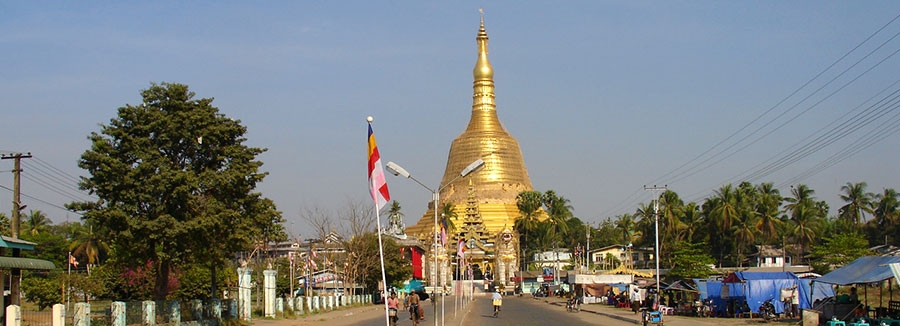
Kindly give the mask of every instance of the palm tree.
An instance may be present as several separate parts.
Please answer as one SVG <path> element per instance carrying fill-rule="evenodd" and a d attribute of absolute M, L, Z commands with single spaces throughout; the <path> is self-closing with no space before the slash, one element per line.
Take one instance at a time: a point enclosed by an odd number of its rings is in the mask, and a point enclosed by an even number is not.
<path fill-rule="evenodd" d="M 616 229 L 620 230 L 622 235 L 622 239 L 625 244 L 632 244 L 635 240 L 635 236 L 639 233 L 636 229 L 636 225 L 634 215 L 628 214 L 624 214 L 619 216 L 615 223 Z"/>
<path fill-rule="evenodd" d="M 792 215 L 793 226 L 790 230 L 791 234 L 796 238 L 800 245 L 801 254 L 806 251 L 809 246 L 819 235 L 820 224 L 819 219 L 816 214 L 817 209 L 804 206 L 798 206 Z"/>
<path fill-rule="evenodd" d="M 755 216 L 757 215 L 752 211 L 744 211 L 736 221 L 735 221 L 733 229 L 734 229 L 733 233 L 735 241 L 735 249 L 737 250 L 736 261 L 738 263 L 738 267 L 742 267 L 744 249 L 755 242 L 757 232 L 756 225 L 757 224 Z"/>
<path fill-rule="evenodd" d="M 738 201 L 736 192 L 733 189 L 731 184 L 728 184 L 715 191 L 717 197 L 716 206 L 712 209 L 710 218 L 711 218 L 720 231 L 726 231 L 731 229 L 732 224 L 740 218 L 738 212 Z"/>
<path fill-rule="evenodd" d="M 898 211 L 900 211 L 900 200 L 898 200 L 898 193 L 893 189 L 889 188 L 884 190 L 882 194 L 876 194 L 875 199 L 874 220 L 877 226 L 882 230 L 887 230 L 895 226 L 898 221 Z"/>
<path fill-rule="evenodd" d="M 854 184 L 849 182 L 840 189 L 845 193 L 840 196 L 847 204 L 840 208 L 839 218 L 848 221 L 853 222 L 859 225 L 865 222 L 865 213 L 875 214 L 872 208 L 872 202 L 873 194 L 865 192 L 867 185 L 865 182 L 861 182 Z"/>
<path fill-rule="evenodd" d="M 763 183 L 757 186 L 758 197 L 755 210 L 758 218 L 756 226 L 763 241 L 767 244 L 771 244 L 777 234 L 778 226 L 781 222 L 778 217 L 780 214 L 780 209 L 783 199 L 778 191 L 772 183 Z"/>
<path fill-rule="evenodd" d="M 101 257 L 106 255 L 110 248 L 100 236 L 94 232 L 94 227 L 91 225 L 86 227 L 82 225 L 75 228 L 72 237 L 72 242 L 69 247 L 69 249 L 72 253 L 73 256 L 85 258 L 87 259 L 87 269 L 89 275 L 90 273 L 90 267 L 99 263 Z"/>
<path fill-rule="evenodd" d="M 523 266 L 527 266 L 525 263 L 525 258 L 529 248 L 528 237 L 528 232 L 537 228 L 540 216 L 542 201 L 542 194 L 537 191 L 521 191 L 516 198 L 516 203 L 520 216 L 515 222 L 515 226 L 524 237 L 520 243 L 520 247 L 523 252 L 522 255 Z"/>
<path fill-rule="evenodd" d="M 698 205 L 694 202 L 690 202 L 682 208 L 681 224 L 684 226 L 678 238 L 679 241 L 686 241 L 690 243 L 695 243 L 694 237 L 696 232 L 699 231 L 706 221 L 703 216 Z"/>
<path fill-rule="evenodd" d="M 454 208 L 454 204 L 449 202 L 442 204 L 441 211 L 441 223 L 446 226 L 447 234 L 456 234 L 456 227 L 455 222 L 458 218 L 458 214 Z"/>
<path fill-rule="evenodd" d="M 547 190 L 542 197 L 544 206 L 548 214 L 548 218 L 546 222 L 552 224 L 550 235 L 553 239 L 555 243 L 560 238 L 566 236 L 568 231 L 568 220 L 572 218 L 572 207 L 569 203 L 570 201 L 562 196 L 558 196 L 553 190 Z"/>
<path fill-rule="evenodd" d="M 669 257 L 667 248 L 673 248 L 679 237 L 679 232 L 684 226 L 681 222 L 681 217 L 683 214 L 683 208 L 684 204 L 675 191 L 667 190 L 659 198 L 660 209 L 659 213 L 663 231 L 660 253 L 661 257 Z"/>
<path fill-rule="evenodd" d="M 42 211 L 38 210 L 31 210 L 27 216 L 25 223 L 31 235 L 34 236 L 38 235 L 40 232 L 46 230 L 52 223 Z"/>

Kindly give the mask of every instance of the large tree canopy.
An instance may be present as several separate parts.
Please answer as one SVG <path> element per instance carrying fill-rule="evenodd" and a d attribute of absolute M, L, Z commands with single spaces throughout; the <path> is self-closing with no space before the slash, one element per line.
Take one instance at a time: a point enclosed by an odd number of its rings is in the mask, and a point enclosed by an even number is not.
<path fill-rule="evenodd" d="M 69 208 L 84 211 L 84 218 L 105 227 L 110 242 L 122 263 L 137 265 L 153 262 L 157 271 L 154 299 L 164 299 L 168 293 L 169 272 L 181 264 L 201 262 L 209 263 L 214 270 L 231 252 L 246 249 L 255 242 L 280 240 L 284 238 L 281 213 L 276 210 L 273 202 L 253 191 L 266 174 L 259 171 L 262 163 L 255 158 L 266 150 L 244 145 L 246 128 L 238 121 L 227 117 L 212 105 L 213 98 L 194 99 L 195 94 L 186 85 L 163 83 L 142 91 L 143 103 L 120 107 L 115 118 L 88 137 L 92 143 L 91 148 L 83 153 L 78 165 L 91 175 L 83 179 L 80 186 L 98 196 L 99 201 L 71 203 Z"/>

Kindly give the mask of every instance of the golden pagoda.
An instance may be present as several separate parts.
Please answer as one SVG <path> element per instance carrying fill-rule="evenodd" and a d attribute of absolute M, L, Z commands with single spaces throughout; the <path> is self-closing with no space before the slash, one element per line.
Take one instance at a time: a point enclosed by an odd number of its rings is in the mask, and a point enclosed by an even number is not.
<path fill-rule="evenodd" d="M 484 24 L 483 11 L 480 26 L 476 39 L 478 47 L 478 56 L 473 72 L 473 102 L 470 120 L 466 129 L 452 142 L 445 171 L 440 187 L 439 201 L 441 206 L 452 203 L 457 216 L 452 222 L 457 230 L 450 236 L 453 245 L 429 253 L 430 258 L 437 255 L 442 262 L 437 265 L 450 265 L 447 257 L 455 256 L 457 239 L 464 239 L 469 247 L 468 258 L 478 261 L 472 264 L 483 272 L 497 272 L 496 280 L 505 285 L 518 265 L 518 238 L 514 231 L 514 223 L 519 214 L 515 199 L 520 192 L 533 189 L 518 142 L 502 126 L 497 114 L 494 89 L 494 73 L 488 58 L 488 37 Z M 433 243 L 434 221 L 433 201 L 416 225 L 408 227 L 405 231 L 427 244 Z M 485 164 L 481 169 L 463 178 L 458 178 L 462 170 L 479 158 L 484 160 Z M 441 284 L 449 277 L 441 272 Z M 478 233 L 477 240 L 473 242 L 470 235 Z M 434 275 L 434 266 L 427 268 Z M 431 265 L 431 258 L 424 262 Z"/>

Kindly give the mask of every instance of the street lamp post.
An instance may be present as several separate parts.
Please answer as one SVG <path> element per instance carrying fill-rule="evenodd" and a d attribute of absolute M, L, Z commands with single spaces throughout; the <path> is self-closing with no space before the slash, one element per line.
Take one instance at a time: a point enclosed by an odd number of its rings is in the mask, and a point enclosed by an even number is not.
<path fill-rule="evenodd" d="M 386 169 L 395 176 L 400 176 L 411 179 L 431 192 L 434 208 L 434 222 L 432 252 L 434 257 L 432 282 L 433 292 L 437 289 L 438 269 L 437 261 L 438 261 L 436 249 L 439 245 L 439 232 L 437 227 L 439 206 L 440 192 L 447 186 L 451 184 L 458 179 L 466 176 L 474 172 L 486 164 L 480 158 L 470 164 L 464 169 L 458 175 L 443 186 L 439 185 L 436 191 L 415 178 L 407 171 L 396 163 L 389 161 L 386 165 Z M 442 320 L 443 318 L 444 301 L 442 297 L 441 303 L 442 305 Z M 442 289 L 441 296 L 444 297 L 444 292 Z M 437 325 L 437 318 L 435 318 L 435 325 Z"/>
<path fill-rule="evenodd" d="M 658 217 L 659 201 L 659 197 L 657 194 L 654 199 L 654 211 L 655 233 L 655 250 L 656 278 L 656 295 L 657 303 L 660 293 L 660 282 L 659 255 L 659 234 Z M 656 192 L 663 191 L 667 190 L 667 186 L 660 187 L 655 186 L 649 187 L 644 186 L 645 190 L 650 190 Z"/>

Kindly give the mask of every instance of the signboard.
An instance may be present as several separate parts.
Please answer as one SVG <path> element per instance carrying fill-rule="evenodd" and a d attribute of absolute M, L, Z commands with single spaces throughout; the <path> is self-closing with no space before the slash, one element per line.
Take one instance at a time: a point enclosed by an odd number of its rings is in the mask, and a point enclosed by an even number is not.
<path fill-rule="evenodd" d="M 539 276 L 536 278 L 536 282 L 540 283 L 544 282 L 544 281 L 543 277 Z"/>

